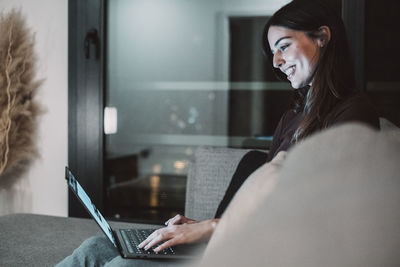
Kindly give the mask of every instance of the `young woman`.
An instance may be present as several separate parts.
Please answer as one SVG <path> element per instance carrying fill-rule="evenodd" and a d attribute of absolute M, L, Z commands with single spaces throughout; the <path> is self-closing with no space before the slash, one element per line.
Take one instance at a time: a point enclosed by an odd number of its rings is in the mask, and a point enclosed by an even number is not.
<path fill-rule="evenodd" d="M 248 176 L 255 170 L 267 161 L 271 160 L 279 151 L 285 151 L 298 142 L 316 132 L 341 123 L 352 121 L 362 122 L 370 126 L 379 129 L 378 117 L 375 110 L 364 95 L 355 88 L 355 78 L 344 26 L 340 16 L 334 12 L 333 8 L 319 0 L 294 0 L 277 11 L 268 22 L 263 33 L 263 40 L 264 49 L 278 77 L 290 82 L 295 91 L 295 97 L 292 108 L 283 115 L 277 127 L 269 154 L 253 151 L 246 154 L 240 162 L 223 199 L 218 208 L 215 218 L 200 222 L 178 215 L 166 222 L 167 227 L 157 230 L 139 246 L 144 249 L 150 249 L 156 247 L 155 252 L 174 245 L 209 240 L 223 212 L 236 192 Z M 86 241 L 69 257 L 64 260 L 60 265 L 75 265 L 84 262 L 79 256 L 85 255 L 86 262 L 110 265 L 131 264 L 136 266 L 139 262 L 132 260 L 123 260 L 105 238 L 93 238 Z"/>

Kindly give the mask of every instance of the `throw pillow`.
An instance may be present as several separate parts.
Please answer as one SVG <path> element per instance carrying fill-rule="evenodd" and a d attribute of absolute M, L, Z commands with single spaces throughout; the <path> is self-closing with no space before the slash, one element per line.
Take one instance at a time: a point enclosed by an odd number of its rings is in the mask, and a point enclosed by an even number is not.
<path fill-rule="evenodd" d="M 384 132 L 378 132 L 356 122 L 334 127 L 310 137 L 298 144 L 289 152 L 279 175 L 279 182 L 273 192 L 247 220 L 244 231 L 231 232 L 224 237 L 224 247 L 211 252 L 203 258 L 200 266 L 306 266 L 400 266 L 400 212 L 399 176 L 400 170 L 400 139 L 389 136 Z"/>

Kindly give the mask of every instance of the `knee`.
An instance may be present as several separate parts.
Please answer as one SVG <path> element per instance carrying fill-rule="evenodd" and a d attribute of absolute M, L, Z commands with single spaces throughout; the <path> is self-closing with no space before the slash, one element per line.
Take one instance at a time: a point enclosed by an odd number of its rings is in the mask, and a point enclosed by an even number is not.
<path fill-rule="evenodd" d="M 114 255 L 113 254 L 117 251 L 114 247 L 106 237 L 102 236 L 94 236 L 85 240 L 80 246 L 77 250 L 78 253 L 81 254 L 85 255 L 85 257 L 97 257 L 100 255 L 105 254 L 102 256 L 107 256 L 110 254 Z"/>
<path fill-rule="evenodd" d="M 99 246 L 108 245 L 109 241 L 106 237 L 102 236 L 92 236 L 84 241 L 81 245 L 81 247 L 82 247 L 90 249 L 95 249 L 99 247 Z"/>
<path fill-rule="evenodd" d="M 106 237 L 100 236 L 94 236 L 85 240 L 73 253 L 62 261 L 56 266 L 102 266 L 106 263 L 119 255 L 118 251 L 116 249 L 110 242 Z"/>
<path fill-rule="evenodd" d="M 99 265 L 103 265 L 106 262 L 115 257 L 119 255 L 117 250 L 106 237 L 100 236 L 94 236 L 85 240 L 77 250 L 79 256 L 86 259 L 86 261 L 99 263 Z M 85 264 L 85 266 L 91 266 L 91 264 Z M 95 263 L 94 266 L 98 266 Z"/>

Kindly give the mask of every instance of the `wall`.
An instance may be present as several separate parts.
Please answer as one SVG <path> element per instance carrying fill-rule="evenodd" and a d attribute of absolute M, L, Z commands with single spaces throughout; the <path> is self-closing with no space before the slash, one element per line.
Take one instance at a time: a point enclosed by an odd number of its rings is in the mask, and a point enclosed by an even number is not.
<path fill-rule="evenodd" d="M 0 0 L 0 11 L 6 12 L 12 8 L 19 8 L 26 17 L 28 25 L 35 33 L 36 45 L 35 49 L 38 56 L 38 68 L 37 77 L 46 79 L 40 90 L 38 97 L 47 110 L 40 120 L 39 137 L 38 143 L 41 156 L 33 165 L 29 172 L 10 188 L 0 188 L 0 215 L 21 212 L 65 216 L 67 215 L 67 190 L 64 178 L 64 167 L 67 163 L 67 128 L 68 124 L 67 109 L 67 103 L 68 83 L 67 79 L 68 39 L 68 0 Z"/>

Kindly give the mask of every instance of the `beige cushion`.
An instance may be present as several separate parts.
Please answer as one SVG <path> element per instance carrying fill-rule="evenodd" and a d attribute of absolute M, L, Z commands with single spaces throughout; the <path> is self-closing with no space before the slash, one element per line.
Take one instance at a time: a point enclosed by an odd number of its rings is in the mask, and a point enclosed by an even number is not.
<path fill-rule="evenodd" d="M 400 266 L 400 140 L 358 124 L 348 124 L 329 129 L 312 137 L 297 145 L 288 154 L 279 176 L 279 183 L 270 195 L 249 218 L 244 231 L 228 233 L 225 237 L 224 246 L 209 252 L 203 260 L 202 266 L 377 266 Z"/>
<path fill-rule="evenodd" d="M 263 165 L 248 177 L 240 188 L 223 214 L 221 219 L 216 228 L 204 254 L 207 255 L 211 251 L 217 248 L 220 244 L 224 242 L 225 237 L 232 233 L 239 231 L 246 226 L 246 223 L 261 204 L 275 187 L 280 169 L 287 153 L 281 150 L 274 158 L 271 162 Z"/>

